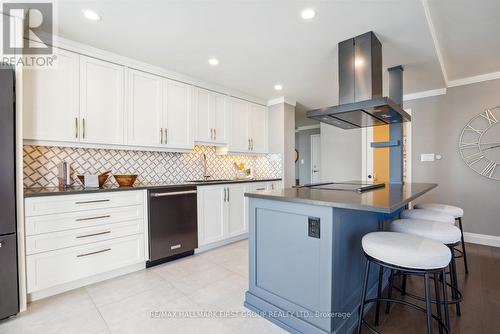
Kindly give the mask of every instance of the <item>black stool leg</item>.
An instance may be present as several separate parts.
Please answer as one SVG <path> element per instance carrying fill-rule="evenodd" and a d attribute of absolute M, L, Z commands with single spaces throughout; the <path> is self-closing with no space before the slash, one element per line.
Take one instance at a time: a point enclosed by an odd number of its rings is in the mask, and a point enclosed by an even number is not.
<path fill-rule="evenodd" d="M 449 308 L 448 303 L 448 295 L 446 279 L 446 268 L 444 269 L 443 270 L 441 275 L 442 279 L 442 284 L 444 301 L 444 305 L 445 321 L 446 327 L 450 330 Z"/>
<path fill-rule="evenodd" d="M 451 284 L 454 289 L 452 289 L 452 295 L 453 299 L 458 299 L 458 295 L 455 290 L 458 290 L 458 282 L 456 272 L 456 262 L 455 255 L 453 250 L 453 246 L 450 247 L 451 253 L 450 272 Z M 457 316 L 461 316 L 460 302 L 459 304 L 458 302 L 454 305 L 456 305 L 456 312 Z"/>
<path fill-rule="evenodd" d="M 389 280 L 388 295 L 388 299 L 391 299 L 392 297 L 393 281 L 394 275 L 394 271 L 395 270 L 391 269 Z M 386 304 L 385 314 L 389 314 L 390 308 L 390 304 L 389 300 Z"/>
<path fill-rule="evenodd" d="M 406 295 L 406 291 L 407 275 L 405 274 L 403 274 L 402 279 L 403 279 L 402 283 L 402 287 L 401 291 L 402 289 L 401 295 Z"/>
<path fill-rule="evenodd" d="M 358 320 L 358 324 L 357 333 L 360 334 L 361 332 L 361 328 L 363 320 L 364 309 L 366 296 L 370 266 L 370 262 L 367 258 L 366 262 L 364 278 L 363 285 L 362 289 L 361 302 L 359 309 Z"/>
<path fill-rule="evenodd" d="M 427 332 L 428 334 L 432 334 L 432 313 L 431 300 L 429 284 L 429 273 L 426 272 L 424 275 L 425 287 L 425 298 L 426 306 L 427 326 Z"/>
<path fill-rule="evenodd" d="M 463 230 L 462 223 L 462 217 L 458 218 L 459 226 L 461 233 L 461 238 L 462 254 L 464 262 L 465 272 L 467 274 L 469 273 L 467 259 L 466 248 L 464 240 Z"/>
<path fill-rule="evenodd" d="M 436 308 L 437 316 L 441 321 L 442 319 L 440 295 L 441 293 L 439 287 L 438 274 L 436 273 L 434 273 L 434 284 L 435 292 Z M 439 333 L 442 334 L 443 334 L 443 329 L 441 325 L 439 323 Z"/>
<path fill-rule="evenodd" d="M 377 298 L 381 299 L 382 287 L 383 271 L 383 267 L 381 266 L 379 266 L 378 286 L 377 294 Z M 376 304 L 375 318 L 374 325 L 377 326 L 379 325 L 380 305 L 380 301 L 377 301 Z"/>

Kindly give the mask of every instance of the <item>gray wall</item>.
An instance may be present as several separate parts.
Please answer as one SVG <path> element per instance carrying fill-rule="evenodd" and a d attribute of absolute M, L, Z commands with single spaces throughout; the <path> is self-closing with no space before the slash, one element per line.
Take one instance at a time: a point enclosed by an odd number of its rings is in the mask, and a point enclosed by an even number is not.
<path fill-rule="evenodd" d="M 449 88 L 446 95 L 409 101 L 405 103 L 405 108 L 412 108 L 413 155 L 413 182 L 428 182 L 439 183 L 438 187 L 416 202 L 431 202 L 447 203 L 459 206 L 465 210 L 464 223 L 465 231 L 481 234 L 500 236 L 500 181 L 491 180 L 477 174 L 466 166 L 461 159 L 457 148 L 460 133 L 469 120 L 486 109 L 495 106 L 500 106 L 500 80 L 486 82 L 457 87 Z M 420 162 L 420 153 L 434 153 L 442 155 L 442 160 L 433 162 Z"/>
<path fill-rule="evenodd" d="M 303 130 L 296 133 L 296 148 L 299 152 L 299 159 L 296 163 L 296 176 L 299 180 L 300 185 L 311 183 L 311 135 L 316 134 L 320 134 L 320 128 L 315 129 Z"/>

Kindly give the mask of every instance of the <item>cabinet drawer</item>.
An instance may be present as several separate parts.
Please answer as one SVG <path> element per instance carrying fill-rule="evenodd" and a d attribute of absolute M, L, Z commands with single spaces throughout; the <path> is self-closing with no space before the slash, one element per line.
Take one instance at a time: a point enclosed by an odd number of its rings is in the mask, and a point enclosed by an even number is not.
<path fill-rule="evenodd" d="M 28 255 L 70 247 L 88 244 L 95 242 L 113 239 L 126 236 L 143 233 L 144 229 L 144 220 L 140 220 L 130 221 L 121 223 L 109 224 L 92 227 L 83 228 L 59 232 L 36 235 L 26 237 L 26 253 Z"/>
<path fill-rule="evenodd" d="M 51 215 L 35 216 L 25 218 L 26 226 L 26 235 L 28 236 L 46 233 L 55 232 L 79 228 L 100 226 L 101 225 L 121 222 L 142 219 L 144 219 L 144 205 L 136 205 L 132 206 L 104 209 L 81 211 Z"/>
<path fill-rule="evenodd" d="M 120 191 L 86 194 L 63 195 L 29 198 L 25 199 L 25 214 L 27 217 L 41 215 L 53 214 L 78 211 L 118 207 L 144 204 L 145 196 L 145 192 L 141 190 L 137 191 Z"/>
<path fill-rule="evenodd" d="M 96 243 L 91 245 L 79 246 L 27 256 L 27 289 L 29 293 L 99 274 L 144 261 L 144 236 L 140 234 Z"/>

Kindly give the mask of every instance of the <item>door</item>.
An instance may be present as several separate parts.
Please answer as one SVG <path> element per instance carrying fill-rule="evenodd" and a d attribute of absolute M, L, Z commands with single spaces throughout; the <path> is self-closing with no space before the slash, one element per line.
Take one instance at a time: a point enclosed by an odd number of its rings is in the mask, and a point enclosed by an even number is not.
<path fill-rule="evenodd" d="M 212 97 L 213 105 L 213 112 L 215 120 L 213 124 L 214 128 L 214 142 L 221 144 L 228 144 L 227 131 L 228 123 L 227 100 L 226 96 L 217 93 L 213 93 L 213 99 Z"/>
<path fill-rule="evenodd" d="M 19 309 L 18 292 L 18 278 L 17 249 L 16 237 L 15 233 L 10 235 L 0 236 L 0 268 L 1 266 L 0 275 L 0 319 L 8 317 L 17 313 Z"/>
<path fill-rule="evenodd" d="M 23 117 L 23 139 L 37 140 L 71 142 L 79 142 L 79 136 L 78 130 L 79 124 L 79 58 L 78 54 L 54 48 L 54 52 L 57 57 L 55 67 L 48 69 L 26 68 L 23 73 Z"/>
<path fill-rule="evenodd" d="M 227 195 L 224 187 L 198 187 L 198 222 L 199 244 L 202 245 L 221 240 L 224 238 L 224 213 Z"/>
<path fill-rule="evenodd" d="M 243 184 L 239 184 L 237 185 L 232 185 L 227 187 L 228 190 L 227 199 L 228 206 L 226 223 L 227 227 L 227 232 L 226 230 L 227 237 L 230 237 L 242 234 L 247 231 L 246 222 L 246 218 L 245 199 L 244 194 L 246 190 L 246 186 Z"/>
<path fill-rule="evenodd" d="M 249 120 L 248 115 L 248 103 L 242 100 L 234 99 L 229 100 L 230 108 L 230 117 L 231 121 L 230 125 L 231 131 L 230 144 L 230 151 L 244 152 L 248 152 L 250 148 L 250 141 L 248 128 L 249 128 L 248 124 Z"/>
<path fill-rule="evenodd" d="M 249 109 L 249 118 L 251 145 L 251 151 L 258 153 L 265 153 L 267 150 L 267 107 L 255 104 L 250 104 Z"/>
<path fill-rule="evenodd" d="M 162 109 L 162 86 L 163 78 L 140 71 L 130 69 L 128 72 L 128 80 L 129 84 L 128 95 L 128 121 L 127 144 L 137 146 L 160 146 L 161 135 Z"/>
<path fill-rule="evenodd" d="M 311 135 L 311 183 L 319 183 L 321 179 L 321 174 L 320 170 L 321 162 L 321 136 L 318 134 L 314 135 Z"/>
<path fill-rule="evenodd" d="M 80 55 L 80 140 L 87 143 L 106 144 L 124 144 L 124 67 L 108 62 Z"/>
<path fill-rule="evenodd" d="M 212 101 L 212 97 L 211 92 L 203 89 L 196 89 L 194 96 L 194 108 L 196 115 L 196 136 L 195 140 L 203 142 L 212 142 L 214 138 L 214 134 L 213 132 L 215 121 L 216 116 L 211 107 Z"/>
<path fill-rule="evenodd" d="M 178 82 L 170 80 L 164 80 L 164 108 L 163 113 L 164 135 L 164 143 L 166 147 L 176 148 L 193 149 L 193 138 L 191 121 L 192 117 L 191 105 L 192 93 L 191 86 Z"/>

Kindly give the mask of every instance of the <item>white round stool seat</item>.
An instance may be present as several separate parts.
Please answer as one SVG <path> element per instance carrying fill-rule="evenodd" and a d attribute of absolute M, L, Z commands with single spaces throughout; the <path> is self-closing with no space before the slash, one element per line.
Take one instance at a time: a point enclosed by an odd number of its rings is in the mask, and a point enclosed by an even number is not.
<path fill-rule="evenodd" d="M 409 234 L 390 232 L 373 232 L 366 235 L 362 238 L 362 246 L 365 253 L 375 259 L 393 265 L 407 268 L 428 270 L 444 268 L 448 265 L 451 259 L 451 252 L 444 244 L 431 239 Z"/>
<path fill-rule="evenodd" d="M 464 211 L 460 207 L 449 205 L 433 203 L 422 203 L 424 204 L 419 204 L 415 205 L 416 210 L 417 209 L 423 209 L 430 210 L 450 215 L 454 217 L 455 218 L 459 218 L 463 217 Z"/>
<path fill-rule="evenodd" d="M 455 223 L 455 217 L 451 215 L 442 213 L 436 211 L 424 209 L 414 209 L 412 210 L 403 210 L 400 215 L 402 219 L 411 219 L 426 220 L 444 223 L 452 225 L 456 224 Z"/>
<path fill-rule="evenodd" d="M 445 244 L 455 244 L 461 240 L 461 234 L 460 229 L 455 226 L 427 220 L 405 219 L 400 219 L 392 222 L 390 226 L 390 231 L 411 234 L 441 242 Z"/>

